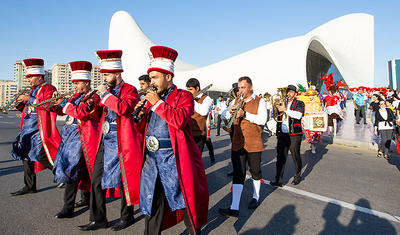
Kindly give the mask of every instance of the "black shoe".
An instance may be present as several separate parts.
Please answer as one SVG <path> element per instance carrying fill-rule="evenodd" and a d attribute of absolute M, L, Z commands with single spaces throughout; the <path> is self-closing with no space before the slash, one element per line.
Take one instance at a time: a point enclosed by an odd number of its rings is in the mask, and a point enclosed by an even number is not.
<path fill-rule="evenodd" d="M 357 122 L 357 124 L 360 124 L 360 122 Z"/>
<path fill-rule="evenodd" d="M 250 202 L 248 206 L 248 209 L 256 209 L 257 208 L 259 204 L 258 199 L 257 201 L 254 197 Z"/>
<path fill-rule="evenodd" d="M 79 229 L 83 231 L 98 230 L 96 229 L 106 228 L 108 227 L 108 223 L 107 221 L 103 222 L 99 222 L 91 221 L 90 223 L 86 225 L 78 226 Z"/>
<path fill-rule="evenodd" d="M 298 185 L 301 181 L 301 179 L 297 178 L 295 178 L 291 183 L 294 185 Z"/>
<path fill-rule="evenodd" d="M 135 222 L 134 218 L 133 218 L 129 220 L 121 220 L 112 227 L 111 230 L 116 231 L 118 231 L 126 228 L 130 226 Z"/>
<path fill-rule="evenodd" d="M 74 211 L 72 210 L 68 210 L 63 208 L 60 212 L 55 215 L 55 218 L 61 219 L 64 218 L 72 218 L 74 214 Z"/>
<path fill-rule="evenodd" d="M 270 185 L 277 187 L 282 187 L 282 183 L 279 183 L 275 181 L 276 182 L 270 182 Z"/>
<path fill-rule="evenodd" d="M 233 171 L 226 174 L 229 176 L 233 176 Z"/>
<path fill-rule="evenodd" d="M 35 193 L 37 192 L 36 189 L 28 189 L 24 187 L 23 188 L 15 192 L 12 192 L 11 195 L 14 196 L 22 195 L 30 193 Z"/>
<path fill-rule="evenodd" d="M 215 162 L 215 158 L 214 157 L 210 159 L 211 164 L 214 164 Z"/>
<path fill-rule="evenodd" d="M 219 208 L 219 213 L 222 215 L 232 217 L 238 217 L 239 215 L 239 210 L 233 210 L 229 208 L 225 209 L 221 208 Z"/>
<path fill-rule="evenodd" d="M 89 206 L 89 202 L 85 200 L 81 200 L 76 203 L 75 204 L 75 208 L 84 207 L 85 206 Z"/>
<path fill-rule="evenodd" d="M 216 134 L 216 136 L 220 136 L 220 134 Z"/>

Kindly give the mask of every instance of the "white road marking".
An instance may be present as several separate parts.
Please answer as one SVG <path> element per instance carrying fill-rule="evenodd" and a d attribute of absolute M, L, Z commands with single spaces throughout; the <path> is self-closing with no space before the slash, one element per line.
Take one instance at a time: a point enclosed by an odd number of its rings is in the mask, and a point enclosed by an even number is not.
<path fill-rule="evenodd" d="M 311 198 L 321 201 L 333 204 L 352 210 L 361 212 L 389 220 L 395 222 L 400 223 L 400 216 L 396 216 L 386 213 L 363 207 L 342 201 L 336 199 L 323 196 L 313 193 L 291 187 L 285 185 L 282 187 L 280 187 L 280 189 L 292 192 L 297 194 L 300 195 Z M 270 184 L 270 181 L 262 179 L 261 178 L 261 182 L 265 184 Z"/>

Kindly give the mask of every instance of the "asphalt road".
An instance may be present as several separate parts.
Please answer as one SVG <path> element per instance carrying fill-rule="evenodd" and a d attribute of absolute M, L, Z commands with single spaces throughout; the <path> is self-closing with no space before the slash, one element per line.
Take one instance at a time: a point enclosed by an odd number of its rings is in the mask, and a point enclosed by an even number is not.
<path fill-rule="evenodd" d="M 290 184 L 293 174 L 293 163 L 289 155 L 285 172 L 286 189 L 279 189 L 263 184 L 261 188 L 261 205 L 255 210 L 248 210 L 247 205 L 252 197 L 252 184 L 250 179 L 246 181 L 241 201 L 239 218 L 227 218 L 218 214 L 218 208 L 230 206 L 231 199 L 231 178 L 226 175 L 231 171 L 229 138 L 227 133 L 215 138 L 215 130 L 212 130 L 216 159 L 216 163 L 211 166 L 207 150 L 203 154 L 209 188 L 210 198 L 208 222 L 203 228 L 202 234 L 357 234 L 397 234 L 400 230 L 400 213 L 399 199 L 400 195 L 400 156 L 394 155 L 388 160 L 377 158 L 375 154 L 367 150 L 347 148 L 322 144 L 318 146 L 317 154 L 313 155 L 305 142 L 302 143 L 303 175 L 304 180 L 297 187 Z M 38 193 L 14 197 L 9 194 L 23 186 L 23 171 L 21 162 L 12 160 L 10 155 L 11 145 L 18 133 L 20 119 L 15 117 L 15 112 L 8 115 L 0 114 L 0 189 L 0 198 L 0 234 L 90 234 L 95 232 L 82 232 L 77 229 L 78 225 L 87 224 L 89 217 L 88 208 L 78 209 L 74 218 L 61 220 L 53 217 L 63 206 L 63 189 L 58 189 L 53 182 L 52 173 L 48 170 L 38 173 L 37 178 Z M 265 138 L 266 146 L 262 156 L 262 171 L 264 180 L 272 180 L 275 173 L 275 155 L 276 137 Z M 138 222 L 118 234 L 144 234 L 144 218 L 135 205 L 135 217 Z M 120 201 L 118 199 L 107 202 L 107 215 L 111 225 L 119 220 Z M 184 224 L 182 223 L 168 230 L 163 234 L 184 234 Z M 109 234 L 114 232 L 109 229 L 96 230 L 96 234 Z M 350 206 L 341 206 L 348 202 Z M 376 215 L 384 213 L 380 218 Z M 334 203 L 329 203 L 332 199 Z"/>

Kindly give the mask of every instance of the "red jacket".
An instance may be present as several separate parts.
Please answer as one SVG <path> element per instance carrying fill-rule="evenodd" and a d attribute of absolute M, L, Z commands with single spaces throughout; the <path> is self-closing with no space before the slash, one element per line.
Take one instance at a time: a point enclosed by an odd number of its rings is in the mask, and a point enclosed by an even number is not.
<path fill-rule="evenodd" d="M 156 103 L 154 112 L 158 114 L 161 118 L 167 122 L 171 141 L 175 157 L 177 169 L 180 185 L 188 214 L 192 227 L 197 230 L 207 222 L 209 197 L 207 179 L 205 173 L 202 157 L 200 152 L 193 138 L 189 124 L 191 117 L 194 112 L 194 106 L 193 95 L 189 92 L 175 88 L 164 102 Z M 183 213 L 181 209 L 174 212 L 166 210 L 163 223 L 163 230 L 180 222 L 183 218 Z M 147 119 L 151 106 L 148 102 L 146 114 L 138 125 L 147 128 L 147 122 L 142 121 Z M 142 151 L 142 157 L 144 154 L 144 147 Z M 145 134 L 147 130 L 143 130 Z"/>
<path fill-rule="evenodd" d="M 58 130 L 56 126 L 56 120 L 57 114 L 49 109 L 41 108 L 36 109 L 37 114 L 38 126 L 41 139 L 46 155 L 51 165 L 53 165 L 61 139 Z M 55 87 L 49 84 L 43 83 L 39 88 L 37 93 L 36 98 L 33 103 L 37 104 L 43 101 L 51 98 L 56 89 Z M 24 122 L 26 101 L 17 108 L 22 112 L 20 129 L 21 131 Z M 43 165 L 39 162 L 35 162 L 35 173 L 45 169 Z"/>
<path fill-rule="evenodd" d="M 100 119 L 101 119 L 100 112 L 88 111 L 87 107 L 87 103 L 81 103 L 77 106 L 69 102 L 64 106 L 61 114 L 66 114 L 77 119 L 77 124 L 82 146 L 83 154 L 90 178 L 92 174 L 95 160 L 101 140 L 102 134 Z M 81 181 L 80 188 L 90 192 L 90 179 L 82 179 Z M 93 94 L 94 101 L 94 105 L 97 106 L 100 102 L 100 98 L 97 94 Z M 74 98 L 79 95 L 79 93 L 75 93 L 72 99 L 68 100 L 70 101 Z"/>
<path fill-rule="evenodd" d="M 122 82 L 118 98 L 110 93 L 104 96 L 101 100 L 101 104 L 114 111 L 117 115 L 117 134 L 119 158 L 124 193 L 126 200 L 128 206 L 140 203 L 139 202 L 140 173 L 143 162 L 142 150 L 143 140 L 143 135 L 134 129 L 134 121 L 131 114 L 139 100 L 140 100 L 137 91 L 135 87 L 129 84 Z M 102 116 L 101 120 L 103 121 L 107 112 L 102 112 Z"/>

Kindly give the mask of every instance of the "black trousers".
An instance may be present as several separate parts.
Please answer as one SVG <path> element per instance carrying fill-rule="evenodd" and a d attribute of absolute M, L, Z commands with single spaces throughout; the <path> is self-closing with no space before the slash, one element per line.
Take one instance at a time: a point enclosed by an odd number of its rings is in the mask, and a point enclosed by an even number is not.
<path fill-rule="evenodd" d="M 37 189 L 36 184 L 36 175 L 34 171 L 34 161 L 22 160 L 23 164 L 24 172 L 24 182 L 25 186 L 24 187 L 29 190 L 35 190 Z M 52 170 L 53 166 L 52 166 L 47 158 L 44 148 L 43 147 L 39 153 L 38 160 L 38 161 L 48 169 Z"/>
<path fill-rule="evenodd" d="M 219 114 L 217 114 L 217 128 L 216 126 L 217 130 L 217 135 L 220 135 L 220 130 L 222 119 L 221 120 L 221 115 Z"/>
<path fill-rule="evenodd" d="M 357 106 L 359 108 L 356 111 L 356 122 L 359 123 L 361 119 L 360 113 L 361 114 L 364 120 L 364 123 L 366 123 L 365 107 L 366 106 Z"/>
<path fill-rule="evenodd" d="M 103 143 L 101 143 L 94 163 L 91 181 L 90 206 L 90 221 L 103 222 L 107 221 L 106 212 L 106 190 L 102 189 L 101 180 L 102 180 L 104 161 L 104 152 Z M 121 197 L 121 215 L 120 220 L 128 220 L 133 218 L 133 206 L 127 206 L 125 197 L 123 187 L 120 187 Z"/>
<path fill-rule="evenodd" d="M 73 211 L 75 206 L 75 201 L 78 189 L 78 183 L 66 183 L 66 185 L 64 193 L 64 204 L 63 208 L 69 211 Z M 81 177 L 89 178 L 84 158 L 82 155 L 79 162 L 77 167 L 82 168 L 78 171 L 81 171 L 80 176 Z M 90 198 L 90 192 L 85 191 L 81 190 L 81 200 L 89 202 Z"/>
<path fill-rule="evenodd" d="M 232 151 L 231 153 L 231 157 L 233 168 L 233 184 L 244 184 L 246 173 L 246 162 L 247 162 L 249 166 L 249 170 L 254 180 L 260 180 L 262 176 L 261 171 L 260 162 L 261 164 L 261 158 L 262 152 L 254 152 L 250 153 L 248 152 L 243 148 L 238 151 Z"/>
<path fill-rule="evenodd" d="M 205 145 L 207 140 L 206 136 L 193 136 L 194 139 L 197 145 L 200 150 L 201 154 L 202 153 L 204 149 L 204 145 Z M 210 154 L 210 159 L 213 163 L 215 161 L 214 154 Z M 210 150 L 209 145 L 207 145 L 207 146 Z M 211 151 L 214 153 L 213 150 Z M 213 147 L 211 148 L 213 149 Z"/>
<path fill-rule="evenodd" d="M 164 216 L 165 210 L 165 203 L 168 203 L 165 194 L 162 184 L 159 177 L 157 177 L 156 183 L 154 191 L 152 206 L 151 216 L 145 215 L 145 228 L 144 235 L 161 235 L 162 224 Z M 184 209 L 184 221 L 188 234 L 194 234 L 186 209 Z M 196 234 L 200 234 L 200 231 L 197 231 Z"/>
<path fill-rule="evenodd" d="M 277 145 L 277 151 L 276 174 L 276 182 L 283 183 L 284 170 L 289 149 L 293 158 L 295 174 L 294 175 L 294 179 L 301 179 L 302 161 L 300 155 L 300 149 L 302 136 L 300 135 L 291 136 L 286 133 L 277 137 L 278 140 Z"/>
<path fill-rule="evenodd" d="M 206 138 L 205 145 L 206 145 L 209 152 L 209 154 L 211 161 L 215 161 L 214 150 L 213 145 L 210 138 Z"/>

